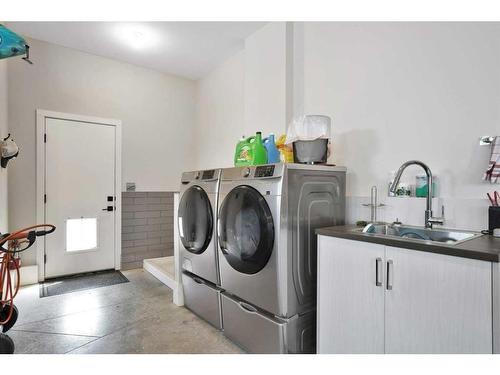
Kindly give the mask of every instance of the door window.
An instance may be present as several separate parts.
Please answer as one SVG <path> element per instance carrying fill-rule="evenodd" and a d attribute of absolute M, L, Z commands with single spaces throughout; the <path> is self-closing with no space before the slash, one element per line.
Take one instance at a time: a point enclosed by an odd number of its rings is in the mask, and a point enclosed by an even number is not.
<path fill-rule="evenodd" d="M 209 245 L 212 238 L 213 228 L 213 214 L 209 198 L 205 191 L 200 186 L 193 186 L 185 191 L 180 201 L 178 215 L 179 233 L 182 244 L 190 252 L 197 254 L 203 253 Z"/>
<path fill-rule="evenodd" d="M 222 204 L 220 212 L 219 244 L 222 252 L 231 266 L 242 273 L 253 274 L 258 272 L 265 267 L 272 253 L 274 242 L 274 225 L 272 215 L 268 205 L 263 196 L 254 188 L 247 186 L 238 186 L 227 195 Z"/>
<path fill-rule="evenodd" d="M 97 248 L 97 218 L 78 218 L 74 219 L 68 219 L 66 222 L 66 250 L 70 252 L 90 250 Z"/>

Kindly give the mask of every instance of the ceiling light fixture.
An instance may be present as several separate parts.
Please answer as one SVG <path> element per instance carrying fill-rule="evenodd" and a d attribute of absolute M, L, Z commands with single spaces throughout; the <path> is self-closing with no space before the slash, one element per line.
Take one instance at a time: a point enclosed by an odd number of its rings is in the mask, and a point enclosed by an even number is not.
<path fill-rule="evenodd" d="M 137 50 L 141 50 L 155 47 L 159 44 L 160 38 L 158 34 L 154 32 L 150 26 L 145 24 L 135 23 L 118 23 L 114 30 L 115 37 L 123 44 L 133 49 Z"/>

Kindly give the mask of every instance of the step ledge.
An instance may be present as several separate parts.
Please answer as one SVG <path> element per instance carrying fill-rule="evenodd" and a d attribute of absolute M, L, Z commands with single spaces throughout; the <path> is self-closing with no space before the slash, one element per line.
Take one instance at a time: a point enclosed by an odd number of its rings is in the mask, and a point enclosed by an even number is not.
<path fill-rule="evenodd" d="M 175 276 L 167 272 L 163 269 L 157 266 L 154 262 L 155 260 L 167 258 L 171 258 L 173 263 L 173 256 L 169 257 L 158 258 L 146 259 L 143 260 L 143 269 L 151 274 L 175 292 L 176 285 Z"/>

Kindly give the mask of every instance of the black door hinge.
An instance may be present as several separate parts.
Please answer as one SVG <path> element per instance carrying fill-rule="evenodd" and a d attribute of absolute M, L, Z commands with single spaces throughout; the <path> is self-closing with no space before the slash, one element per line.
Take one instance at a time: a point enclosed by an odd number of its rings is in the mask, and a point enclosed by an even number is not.
<path fill-rule="evenodd" d="M 48 195 L 44 194 L 44 203 L 47 203 L 47 196 Z"/>
<path fill-rule="evenodd" d="M 44 254 L 44 264 L 48 263 L 47 262 L 47 256 L 48 255 Z"/>
<path fill-rule="evenodd" d="M 48 134 L 44 133 L 44 143 L 48 142 L 47 141 L 47 135 Z"/>

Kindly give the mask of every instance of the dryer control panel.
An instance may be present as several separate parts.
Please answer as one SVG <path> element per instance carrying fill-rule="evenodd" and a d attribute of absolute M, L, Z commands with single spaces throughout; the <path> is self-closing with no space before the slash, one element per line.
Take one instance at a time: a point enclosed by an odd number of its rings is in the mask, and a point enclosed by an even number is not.
<path fill-rule="evenodd" d="M 272 177 L 274 173 L 275 167 L 274 165 L 267 165 L 263 166 L 260 166 L 256 167 L 254 175 L 255 178 L 264 177 Z"/>

